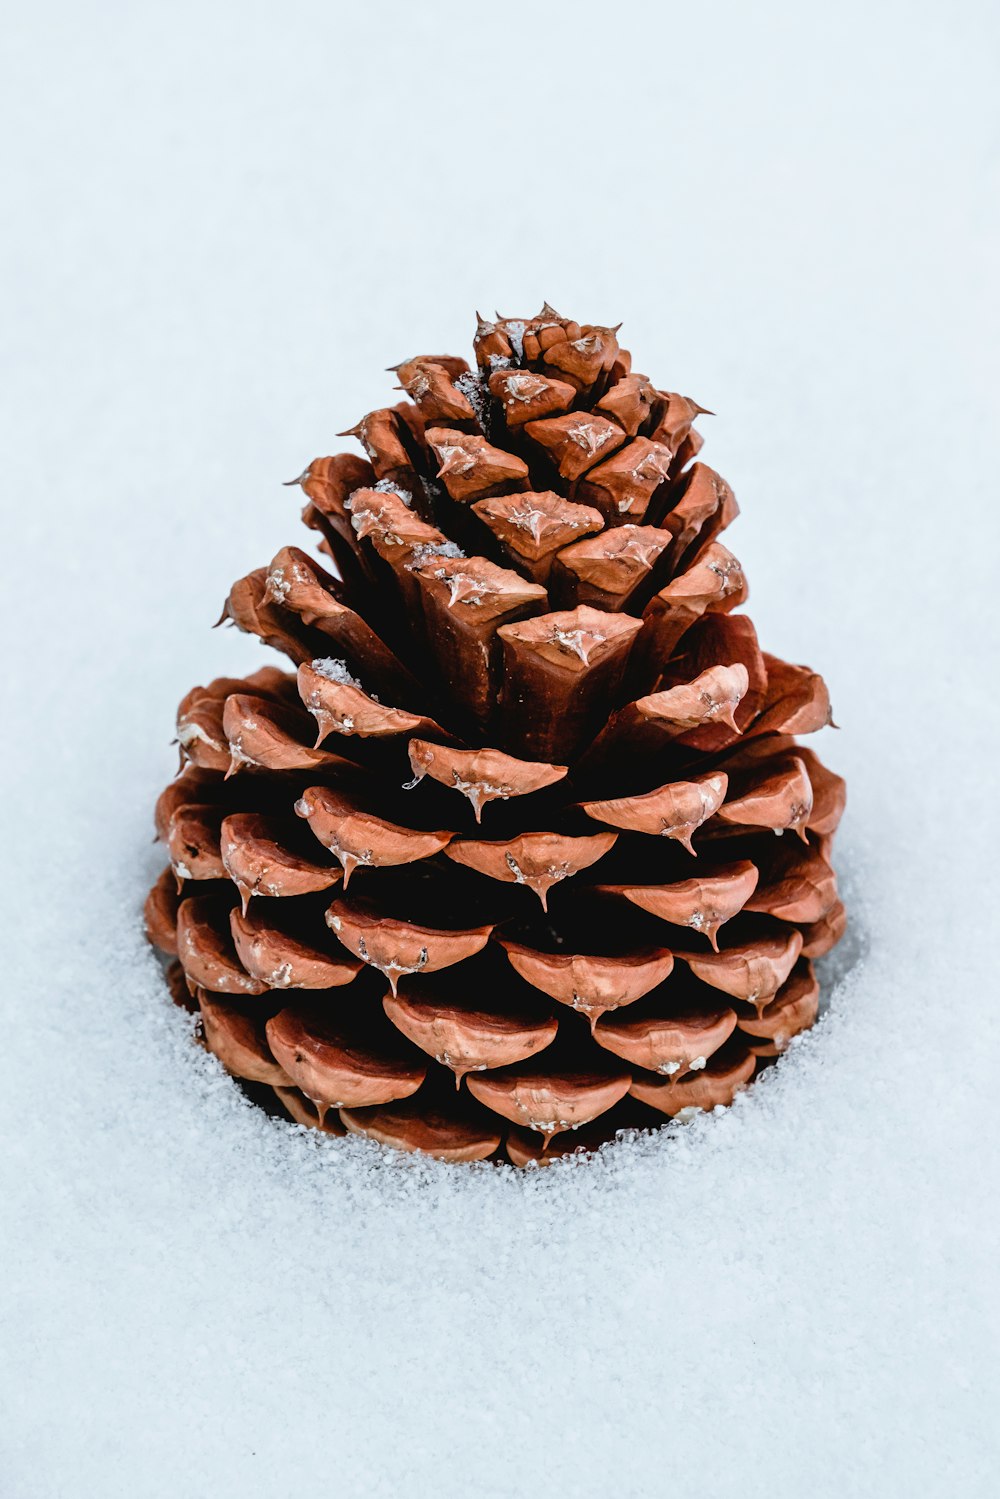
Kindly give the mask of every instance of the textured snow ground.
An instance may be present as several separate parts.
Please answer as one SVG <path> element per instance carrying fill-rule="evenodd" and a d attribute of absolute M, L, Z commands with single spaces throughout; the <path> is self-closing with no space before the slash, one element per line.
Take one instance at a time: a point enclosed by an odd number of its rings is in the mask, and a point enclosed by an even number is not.
<path fill-rule="evenodd" d="M 426 1496 L 976 1496 L 996 1493 L 997 991 L 989 924 L 997 918 L 996 500 L 997 12 L 987 4 L 544 6 L 203 4 L 37 4 L 12 15 L 2 73 L 5 494 L 4 954 L 2 1492 L 11 1499 L 261 1495 Z M 544 298 L 582 318 L 623 322 L 639 368 L 713 407 L 707 456 L 734 483 L 744 514 L 728 538 L 751 574 L 753 612 L 767 646 L 826 672 L 841 730 L 820 747 L 851 784 L 839 862 L 854 916 L 850 968 L 822 1025 L 731 1112 L 577 1168 L 522 1175 L 387 1160 L 362 1142 L 323 1142 L 266 1121 L 192 1048 L 139 932 L 139 901 L 160 859 L 149 843 L 152 798 L 173 769 L 172 707 L 191 682 L 257 665 L 265 653 L 234 633 L 207 631 L 230 580 L 300 537 L 288 478 L 389 390 L 385 367 L 418 350 L 467 352 L 474 308 L 532 311 Z"/>

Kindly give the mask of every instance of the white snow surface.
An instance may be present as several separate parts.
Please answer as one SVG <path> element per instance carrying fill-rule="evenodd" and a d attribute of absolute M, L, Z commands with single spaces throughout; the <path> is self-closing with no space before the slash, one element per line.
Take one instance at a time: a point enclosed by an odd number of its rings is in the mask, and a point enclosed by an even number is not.
<path fill-rule="evenodd" d="M 5 692 L 2 749 L 5 895 L 0 1492 L 12 1499 L 450 1496 L 985 1496 L 997 1493 L 997 979 L 997 689 L 997 10 L 985 3 L 630 7 L 614 19 L 595 4 L 422 5 L 41 3 L 11 11 L 0 77 L 4 179 Z M 584 321 L 618 322 L 639 370 L 711 407 L 706 458 L 734 483 L 744 514 L 726 537 L 752 579 L 751 609 L 767 647 L 825 672 L 839 725 L 817 745 L 851 786 L 838 860 L 853 923 L 827 1017 L 730 1112 L 613 1149 L 596 1162 L 530 1173 L 445 1167 L 269 1122 L 193 1047 L 140 931 L 140 902 L 164 855 L 150 844 L 152 799 L 174 770 L 172 711 L 190 684 L 278 659 L 235 631 L 209 631 L 231 579 L 307 538 L 283 478 L 343 444 L 333 435 L 393 396 L 386 368 L 422 349 L 468 353 L 476 309 L 530 314 L 545 298 Z"/>

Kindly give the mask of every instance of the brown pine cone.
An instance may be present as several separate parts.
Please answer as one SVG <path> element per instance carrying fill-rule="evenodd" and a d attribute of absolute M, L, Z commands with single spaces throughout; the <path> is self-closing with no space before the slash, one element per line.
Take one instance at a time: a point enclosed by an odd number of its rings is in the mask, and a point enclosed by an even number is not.
<path fill-rule="evenodd" d="M 520 1165 L 599 1144 L 621 1131 L 725 1104 L 817 1016 L 813 959 L 837 942 L 846 922 L 828 855 L 844 802 L 844 783 L 795 739 L 830 722 L 828 692 L 818 674 L 761 652 L 750 617 L 733 612 L 748 592 L 739 562 L 717 537 L 738 513 L 730 486 L 696 458 L 702 443 L 692 424 L 704 408 L 633 373 L 613 329 L 568 322 L 546 306 L 535 319 L 478 321 L 475 370 L 450 355 L 410 358 L 395 370 L 409 401 L 368 414 L 351 431 L 367 454 L 314 459 L 299 479 L 326 564 L 292 546 L 232 587 L 223 616 L 285 654 L 294 665 L 192 689 L 177 712 L 183 771 L 159 798 L 156 822 L 171 862 L 146 901 L 150 940 L 177 959 L 201 1010 L 205 1042 L 229 1071 L 300 1122 L 458 1161 L 505 1156 Z"/>

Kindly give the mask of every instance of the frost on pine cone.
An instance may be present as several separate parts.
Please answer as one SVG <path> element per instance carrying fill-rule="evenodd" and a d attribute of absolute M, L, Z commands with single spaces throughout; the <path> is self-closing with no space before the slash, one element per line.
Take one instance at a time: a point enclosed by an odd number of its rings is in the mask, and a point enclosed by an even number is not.
<path fill-rule="evenodd" d="M 157 825 L 171 861 L 146 902 L 150 939 L 178 961 L 172 986 L 197 1000 L 205 1044 L 256 1099 L 300 1122 L 458 1161 L 504 1156 L 521 1165 L 727 1102 L 816 1017 L 818 989 L 811 961 L 838 941 L 846 922 L 828 857 L 845 785 L 794 737 L 830 723 L 828 692 L 817 673 L 762 652 L 749 616 L 741 564 L 718 538 L 738 512 L 729 484 L 698 460 L 700 406 L 634 373 L 613 329 L 568 322 L 546 306 L 535 319 L 478 321 L 475 370 L 454 356 L 413 357 L 395 369 L 408 401 L 367 414 L 350 432 L 365 451 L 314 460 L 298 480 L 325 564 L 292 545 L 232 587 L 223 615 L 292 662 L 191 690 L 176 719 L 184 769 L 158 800 Z"/>

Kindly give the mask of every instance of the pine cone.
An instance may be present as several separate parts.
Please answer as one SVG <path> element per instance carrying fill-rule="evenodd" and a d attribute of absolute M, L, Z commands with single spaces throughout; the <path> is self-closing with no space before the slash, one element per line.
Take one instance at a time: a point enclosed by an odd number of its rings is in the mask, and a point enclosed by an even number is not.
<path fill-rule="evenodd" d="M 171 861 L 146 902 L 150 940 L 177 958 L 201 1011 L 204 1042 L 249 1092 L 301 1122 L 459 1161 L 506 1155 L 519 1165 L 602 1143 L 622 1131 L 724 1104 L 816 1017 L 818 988 L 810 960 L 837 942 L 846 922 L 828 857 L 845 785 L 795 739 L 832 721 L 820 676 L 762 652 L 749 616 L 731 612 L 747 598 L 741 565 L 717 537 L 738 513 L 731 487 L 701 461 L 693 422 L 705 409 L 633 372 L 613 329 L 567 322 L 547 306 L 535 319 L 478 321 L 475 371 L 453 356 L 414 357 L 395 369 L 408 401 L 367 414 L 352 430 L 367 455 L 315 459 L 298 479 L 328 567 L 293 546 L 233 586 L 223 616 L 285 654 L 295 666 L 192 689 L 177 712 L 183 771 L 158 799 L 157 827 Z"/>

